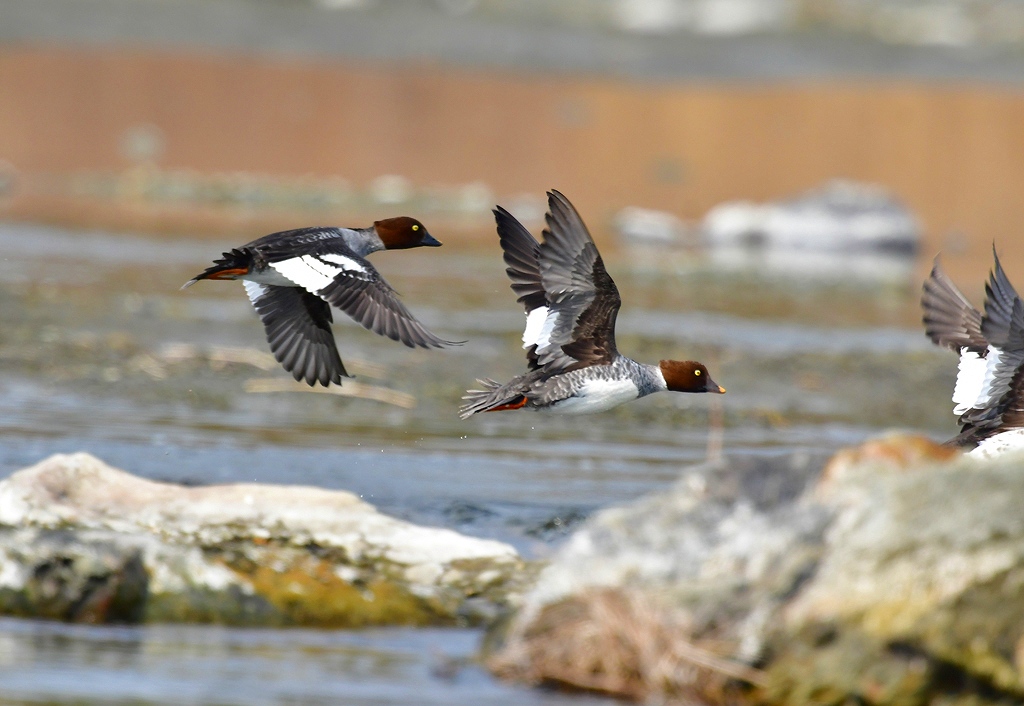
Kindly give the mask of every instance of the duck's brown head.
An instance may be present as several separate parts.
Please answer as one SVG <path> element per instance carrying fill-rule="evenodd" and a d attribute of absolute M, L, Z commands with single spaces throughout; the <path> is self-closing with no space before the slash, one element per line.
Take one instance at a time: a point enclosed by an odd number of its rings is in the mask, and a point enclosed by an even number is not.
<path fill-rule="evenodd" d="M 712 380 L 706 367 L 701 363 L 694 361 L 685 361 L 663 360 L 658 364 L 665 380 L 668 390 L 672 391 L 698 393 L 710 392 L 722 394 L 726 392 L 725 388 L 720 386 Z"/>
<path fill-rule="evenodd" d="M 374 223 L 374 227 L 386 249 L 405 249 L 423 246 L 441 246 L 440 242 L 430 235 L 421 222 L 414 218 L 403 216 L 381 220 Z"/>

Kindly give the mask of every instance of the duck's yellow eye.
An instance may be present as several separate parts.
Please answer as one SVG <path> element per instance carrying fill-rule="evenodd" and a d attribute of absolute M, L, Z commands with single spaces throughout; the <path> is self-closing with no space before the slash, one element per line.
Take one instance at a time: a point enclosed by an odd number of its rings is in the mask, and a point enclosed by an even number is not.
<path fill-rule="evenodd" d="M 696 376 L 700 376 L 701 374 L 701 369 L 700 371 L 699 369 L 694 371 L 694 375 Z"/>
<path fill-rule="evenodd" d="M 420 227 L 418 224 L 415 224 L 410 228 L 414 231 L 418 231 Z"/>

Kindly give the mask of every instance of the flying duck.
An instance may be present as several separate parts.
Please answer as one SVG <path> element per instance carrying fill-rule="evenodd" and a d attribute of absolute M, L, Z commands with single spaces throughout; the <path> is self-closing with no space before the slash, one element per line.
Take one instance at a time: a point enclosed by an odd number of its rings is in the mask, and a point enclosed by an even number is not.
<path fill-rule="evenodd" d="M 1024 304 L 1005 274 L 997 255 L 993 251 L 995 262 L 987 283 L 984 314 L 976 309 L 941 269 L 937 258 L 930 274 L 924 283 L 921 303 L 926 334 L 938 346 L 949 348 L 960 355 L 959 370 L 952 399 L 961 432 L 945 444 L 963 449 L 976 456 L 989 456 L 1024 447 L 1024 375 L 1021 371 L 1024 360 Z"/>
<path fill-rule="evenodd" d="M 491 379 L 480 380 L 483 390 L 468 390 L 459 414 L 464 419 L 480 412 L 523 409 L 541 410 L 566 414 L 595 413 L 659 391 L 725 393 L 725 389 L 713 381 L 704 365 L 696 361 L 663 360 L 657 366 L 640 363 L 618 353 L 615 340 L 615 320 L 622 300 L 580 215 L 565 196 L 554 190 L 548 193 L 547 227 L 541 244 L 507 211 L 499 206 L 494 211 L 500 243 L 512 287 L 527 316 L 522 346 L 527 350 L 528 371 L 503 385 Z"/>
<path fill-rule="evenodd" d="M 405 216 L 376 221 L 370 228 L 309 227 L 269 234 L 226 253 L 212 266 L 183 285 L 182 290 L 200 280 L 242 280 L 249 298 L 261 319 L 274 357 L 298 380 L 311 385 L 341 384 L 341 377 L 349 377 L 340 358 L 333 335 L 331 305 L 336 306 L 366 328 L 411 347 L 436 348 L 459 343 L 442 340 L 426 329 L 402 304 L 395 291 L 364 257 L 377 251 L 441 245 L 418 220 Z"/>

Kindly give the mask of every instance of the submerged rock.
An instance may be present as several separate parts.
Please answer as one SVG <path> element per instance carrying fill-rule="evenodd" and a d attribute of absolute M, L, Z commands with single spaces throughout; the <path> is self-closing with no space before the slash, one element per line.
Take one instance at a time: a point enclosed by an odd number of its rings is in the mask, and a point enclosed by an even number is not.
<path fill-rule="evenodd" d="M 488 665 L 500 675 L 536 683 L 553 682 L 640 699 L 688 698 L 710 703 L 786 704 L 1007 704 L 1024 702 L 1024 469 L 1024 458 L 983 461 L 961 457 L 918 437 L 891 436 L 838 456 L 822 478 L 823 459 L 802 455 L 733 459 L 692 468 L 673 490 L 595 515 L 546 569 L 505 631 L 503 644 L 488 655 Z"/>
<path fill-rule="evenodd" d="M 893 195 L 878 186 L 834 179 L 819 188 L 787 201 L 767 204 L 755 204 L 747 202 L 729 202 L 718 205 L 706 214 L 702 227 L 706 241 L 713 246 L 747 246 L 793 250 L 815 250 L 839 253 L 876 250 L 912 254 L 917 251 L 921 237 L 921 226 L 914 214 Z"/>
<path fill-rule="evenodd" d="M 470 537 L 445 529 L 421 527 L 386 516 L 350 493 L 306 487 L 243 484 L 189 488 L 141 479 L 83 453 L 55 455 L 0 482 L 0 613 L 92 622 L 119 621 L 199 621 L 237 624 L 337 626 L 476 623 L 495 617 L 513 602 L 529 572 L 511 545 Z"/>
<path fill-rule="evenodd" d="M 614 216 L 613 224 L 619 235 L 624 239 L 644 243 L 671 245 L 683 242 L 688 232 L 683 221 L 673 214 L 668 212 L 636 207 L 625 207 Z"/>

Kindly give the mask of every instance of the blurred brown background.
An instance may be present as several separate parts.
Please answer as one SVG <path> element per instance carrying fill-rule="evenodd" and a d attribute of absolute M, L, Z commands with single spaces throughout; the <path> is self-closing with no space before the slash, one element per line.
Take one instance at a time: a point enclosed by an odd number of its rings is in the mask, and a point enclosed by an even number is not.
<path fill-rule="evenodd" d="M 783 199 L 837 177 L 876 183 L 890 190 L 920 216 L 925 228 L 924 256 L 946 249 L 951 271 L 979 287 L 990 263 L 989 246 L 994 240 L 1009 259 L 1024 260 L 1024 101 L 1019 85 L 1005 81 L 1006 65 L 963 73 L 972 57 L 951 64 L 950 78 L 937 77 L 949 53 L 923 54 L 933 72 L 907 69 L 907 53 L 871 68 L 872 49 L 857 45 L 850 72 L 841 71 L 842 37 L 796 36 L 810 46 L 791 71 L 778 57 L 767 76 L 745 44 L 739 68 L 728 66 L 728 48 L 689 59 L 685 48 L 702 40 L 684 36 L 617 39 L 569 24 L 565 32 L 595 57 L 594 66 L 568 71 L 558 65 L 545 71 L 525 60 L 487 61 L 487 46 L 476 46 L 479 61 L 431 56 L 429 46 L 403 56 L 403 39 L 418 38 L 416 11 L 441 18 L 457 38 L 464 14 L 387 3 L 400 23 L 389 31 L 387 14 L 375 7 L 302 17 L 315 26 L 318 16 L 340 28 L 356 23 L 360 41 L 379 39 L 380 56 L 366 58 L 328 49 L 322 54 L 203 48 L 95 40 L 12 42 L 0 45 L 0 154 L 19 187 L 5 204 L 7 217 L 78 222 L 145 229 L 251 232 L 257 223 L 293 223 L 295 217 L 233 211 L 229 214 L 120 199 L 77 199 L 61 180 L 77 174 L 116 173 L 131 168 L 343 179 L 356 190 L 389 173 L 422 188 L 480 184 L 497 201 L 556 187 L 571 195 L 599 232 L 624 205 L 661 209 L 693 221 L 725 199 Z M 679 59 L 665 69 L 647 71 L 599 54 L 617 41 L 649 42 L 653 56 Z M 823 76 L 813 74 L 819 54 L 832 62 Z M 132 135 L 142 130 L 142 154 L 132 153 Z M 487 225 L 478 219 L 471 224 L 478 235 Z"/>

